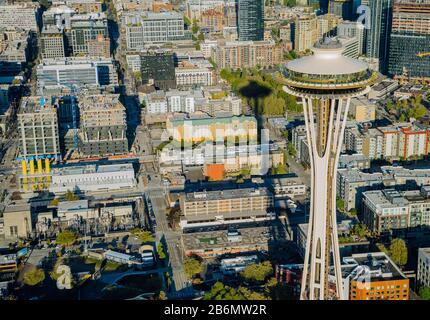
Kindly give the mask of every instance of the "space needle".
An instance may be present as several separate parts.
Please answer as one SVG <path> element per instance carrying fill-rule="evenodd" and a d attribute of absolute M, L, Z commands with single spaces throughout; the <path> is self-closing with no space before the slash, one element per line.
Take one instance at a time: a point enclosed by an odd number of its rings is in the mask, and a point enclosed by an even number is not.
<path fill-rule="evenodd" d="M 313 55 L 291 61 L 282 67 L 284 89 L 287 93 L 301 98 L 303 105 L 312 174 L 311 183 L 311 202 L 306 249 L 300 296 L 300 300 L 344 300 L 336 218 L 336 175 L 349 106 L 352 98 L 367 94 L 370 90 L 370 86 L 377 78 L 377 74 L 371 71 L 366 63 L 359 60 L 343 56 L 343 47 L 337 39 L 327 37 L 315 44 L 312 49 Z M 335 280 L 329 284 L 329 272 L 333 267 Z"/>

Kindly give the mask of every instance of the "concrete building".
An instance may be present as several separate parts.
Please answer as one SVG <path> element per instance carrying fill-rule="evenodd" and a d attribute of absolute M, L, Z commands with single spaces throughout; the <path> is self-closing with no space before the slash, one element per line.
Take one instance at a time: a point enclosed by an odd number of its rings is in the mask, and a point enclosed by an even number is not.
<path fill-rule="evenodd" d="M 356 122 L 371 122 L 375 120 L 376 118 L 376 104 L 372 103 L 367 99 L 362 97 L 358 98 L 356 98 L 351 100 L 351 107 L 350 114 L 352 114 L 353 115 Z"/>
<path fill-rule="evenodd" d="M 175 68 L 175 72 L 176 82 L 177 86 L 182 88 L 186 87 L 203 86 L 211 86 L 215 84 L 215 76 L 212 65 L 206 60 L 204 60 L 194 63 L 182 62 Z"/>
<path fill-rule="evenodd" d="M 282 62 L 283 50 L 281 46 L 277 45 L 273 42 L 267 41 L 235 41 L 224 43 L 220 42 L 217 47 L 213 48 L 211 58 L 221 70 L 225 68 L 234 70 L 240 68 L 252 68 L 258 66 L 264 67 L 265 66 L 271 66 L 279 64 Z"/>
<path fill-rule="evenodd" d="M 58 0 L 60 1 L 54 0 L 52 3 L 53 7 L 64 5 L 68 6 L 74 10 L 79 14 L 90 13 L 98 13 L 102 12 L 102 1 L 94 0 Z"/>
<path fill-rule="evenodd" d="M 204 116 L 177 115 L 167 120 L 166 127 L 168 134 L 176 141 L 192 142 L 211 141 L 219 141 L 219 139 L 223 140 L 228 137 L 234 139 L 233 137 L 237 137 L 240 139 L 245 139 L 249 141 L 257 141 L 257 120 L 252 116 L 233 116 L 229 115 L 212 117 Z"/>
<path fill-rule="evenodd" d="M 137 11 L 133 12 L 128 12 L 122 15 L 122 25 L 125 30 L 126 44 L 128 50 L 143 50 L 146 44 L 163 43 L 176 41 L 185 39 L 184 22 L 182 14 L 175 12 L 154 12 Z"/>
<path fill-rule="evenodd" d="M 71 26 L 71 44 L 73 55 L 77 56 L 88 55 L 89 53 L 89 42 L 92 41 L 97 40 L 100 35 L 105 39 L 109 39 L 108 27 L 107 20 L 105 13 L 90 13 L 88 14 L 77 14 L 72 16 L 70 20 Z"/>
<path fill-rule="evenodd" d="M 79 100 L 79 111 L 80 117 L 78 134 L 79 136 L 79 150 L 82 155 L 87 156 L 104 156 L 109 155 L 124 154 L 128 152 L 128 142 L 126 134 L 127 127 L 126 120 L 126 111 L 124 106 L 119 100 L 119 94 L 106 94 L 102 95 L 81 96 Z M 65 138 L 66 150 L 70 150 L 74 148 L 73 141 L 74 130 L 70 129 L 67 133 Z"/>
<path fill-rule="evenodd" d="M 383 252 L 375 252 L 371 253 L 354 254 L 350 257 L 343 258 L 342 269 L 342 278 L 344 294 L 349 300 L 409 300 L 409 280 L 396 264 Z"/>
<path fill-rule="evenodd" d="M 69 88 L 72 84 L 76 85 L 78 89 L 91 88 L 95 88 L 114 87 L 118 85 L 118 75 L 113 60 L 104 58 L 67 57 L 67 58 L 44 59 L 36 68 L 37 76 L 37 82 L 39 90 L 59 90 L 63 88 Z"/>
<path fill-rule="evenodd" d="M 400 192 L 393 189 L 389 189 L 363 192 L 363 211 L 364 221 L 370 230 L 377 234 L 386 233 L 393 229 L 405 229 L 411 227 L 430 225 L 430 199 L 429 195 L 430 187 L 426 186 L 419 190 Z"/>
<path fill-rule="evenodd" d="M 183 216 L 180 223 L 182 229 L 193 227 L 212 226 L 218 225 L 262 221 L 275 219 L 272 211 L 274 206 L 274 198 L 271 192 L 264 188 L 252 189 L 254 188 L 241 189 L 217 191 L 208 191 L 188 193 L 181 195 L 180 200 L 180 207 Z"/>
<path fill-rule="evenodd" d="M 213 231 L 201 231 L 189 233 L 183 233 L 181 236 L 181 244 L 184 249 L 184 254 L 188 256 L 197 255 L 203 258 L 210 259 L 228 254 L 236 254 L 255 253 L 259 251 L 269 251 L 269 246 L 281 241 L 285 235 L 278 227 L 279 233 L 274 231 L 275 227 L 270 225 L 266 226 L 261 226 L 247 227 L 231 230 L 222 229 Z"/>
<path fill-rule="evenodd" d="M 60 153 L 57 108 L 53 105 L 47 104 L 42 97 L 34 96 L 23 99 L 18 116 L 19 148 L 19 156 L 25 158 L 51 156 L 59 159 L 61 152 Z"/>
<path fill-rule="evenodd" d="M 374 232 L 379 235 L 379 234 L 390 231 L 392 229 L 404 229 L 408 227 L 409 223 L 409 210 L 408 201 L 397 191 L 393 189 L 387 189 L 385 190 L 367 191 L 363 193 L 363 207 L 364 223 L 366 224 L 370 231 Z"/>
<path fill-rule="evenodd" d="M 63 31 L 56 26 L 48 25 L 43 28 L 41 32 L 40 42 L 41 44 L 41 53 L 43 59 L 50 58 L 60 58 L 66 56 L 65 43 L 64 38 Z"/>
<path fill-rule="evenodd" d="M 430 248 L 419 248 L 418 251 L 417 277 L 417 282 L 420 287 L 425 286 L 430 287 Z"/>
<path fill-rule="evenodd" d="M 71 191 L 91 192 L 104 191 L 125 190 L 134 188 L 136 185 L 135 175 L 132 163 L 128 163 L 124 164 L 99 165 L 95 164 L 84 165 L 67 166 L 52 168 L 52 182 L 49 187 L 49 191 L 56 193 L 65 193 L 70 190 Z"/>
<path fill-rule="evenodd" d="M 25 2 L 11 5 L 4 4 L 0 5 L 0 28 L 5 28 L 14 27 L 26 30 L 29 30 L 37 32 L 38 31 L 37 16 L 37 12 L 39 7 L 38 3 Z"/>
<path fill-rule="evenodd" d="M 17 205 L 11 205 L 7 206 L 3 214 L 4 222 L 4 230 L 5 238 L 8 239 L 27 238 L 31 233 L 33 229 L 31 210 L 29 204 L 19 204 Z"/>

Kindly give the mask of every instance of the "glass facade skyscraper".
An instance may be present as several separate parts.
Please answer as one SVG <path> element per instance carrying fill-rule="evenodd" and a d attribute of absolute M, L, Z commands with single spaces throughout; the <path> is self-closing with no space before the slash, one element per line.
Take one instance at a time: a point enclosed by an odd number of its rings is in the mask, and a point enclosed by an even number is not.
<path fill-rule="evenodd" d="M 240 41 L 260 41 L 264 40 L 264 0 L 237 0 L 237 17 L 238 37 Z"/>
<path fill-rule="evenodd" d="M 390 37 L 389 66 L 388 71 L 391 76 L 398 76 L 406 73 L 410 78 L 422 77 L 430 77 L 430 55 L 422 55 L 423 53 L 430 52 L 430 0 L 401 0 L 394 1 L 392 31 Z"/>
<path fill-rule="evenodd" d="M 379 71 L 385 75 L 387 72 L 388 58 L 390 33 L 391 29 L 392 13 L 392 8 L 393 0 L 369 0 L 361 2 L 370 7 L 370 29 L 366 32 L 367 40 L 366 53 L 369 58 L 378 59 L 379 61 Z"/>

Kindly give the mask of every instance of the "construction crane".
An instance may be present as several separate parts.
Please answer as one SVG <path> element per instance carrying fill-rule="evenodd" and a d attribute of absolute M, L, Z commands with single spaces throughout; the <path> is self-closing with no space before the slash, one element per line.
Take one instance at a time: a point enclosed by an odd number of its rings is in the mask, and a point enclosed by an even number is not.
<path fill-rule="evenodd" d="M 425 53 L 420 53 L 416 54 L 416 56 L 422 58 L 428 56 L 430 56 L 430 52 L 423 52 Z"/>
<path fill-rule="evenodd" d="M 80 90 L 78 86 L 74 83 L 63 82 L 59 83 L 58 80 L 46 75 L 44 75 L 46 79 L 48 79 L 56 82 L 62 86 L 66 87 L 70 89 L 71 104 L 72 118 L 72 125 L 74 133 L 73 134 L 73 142 L 74 150 L 79 153 L 78 133 L 77 118 L 76 95 L 77 94 L 78 94 Z M 42 80 L 41 91 L 41 96 L 42 96 L 41 100 L 45 101 L 44 94 L 44 83 Z"/>

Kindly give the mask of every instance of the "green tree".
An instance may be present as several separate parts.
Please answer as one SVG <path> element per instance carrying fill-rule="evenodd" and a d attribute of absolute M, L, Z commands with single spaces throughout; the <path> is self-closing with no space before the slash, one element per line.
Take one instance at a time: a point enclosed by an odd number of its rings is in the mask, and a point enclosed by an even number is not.
<path fill-rule="evenodd" d="M 352 216 L 357 216 L 358 213 L 356 208 L 352 208 L 349 210 L 349 214 Z"/>
<path fill-rule="evenodd" d="M 74 201 L 79 200 L 79 198 L 76 194 L 69 190 L 68 190 L 65 195 L 64 197 L 66 201 Z"/>
<path fill-rule="evenodd" d="M 45 278 L 45 272 L 41 269 L 35 268 L 33 269 L 28 271 L 24 274 L 23 281 L 26 285 L 31 286 L 35 286 L 43 282 Z"/>
<path fill-rule="evenodd" d="M 184 23 L 186 26 L 190 26 L 191 24 L 191 20 L 186 16 L 184 16 L 183 19 L 184 19 Z"/>
<path fill-rule="evenodd" d="M 430 287 L 426 286 L 422 286 L 419 291 L 419 296 L 422 298 L 420 299 L 426 300 L 430 300 Z"/>
<path fill-rule="evenodd" d="M 138 239 L 142 241 L 142 244 L 146 243 L 150 243 L 155 241 L 154 237 L 150 231 L 146 231 L 138 228 L 135 228 L 130 231 L 131 234 L 135 235 Z"/>
<path fill-rule="evenodd" d="M 369 232 L 365 224 L 359 223 L 361 224 L 358 224 L 354 225 L 351 231 L 352 234 L 357 236 L 361 238 L 362 238 L 368 235 L 369 233 Z"/>
<path fill-rule="evenodd" d="M 207 300 L 268 300 L 268 297 L 261 293 L 256 292 L 246 288 L 239 286 L 238 288 L 234 288 L 227 286 L 220 282 L 216 282 L 212 287 L 210 291 L 205 294 L 204 299 Z"/>
<path fill-rule="evenodd" d="M 408 260 L 408 250 L 405 241 L 402 239 L 398 238 L 393 240 L 392 241 L 389 248 L 389 250 L 390 256 L 393 261 L 400 266 L 405 266 Z"/>
<path fill-rule="evenodd" d="M 164 260 L 166 257 L 166 255 L 164 251 L 164 247 L 162 243 L 160 242 L 157 247 L 157 253 L 160 260 Z"/>
<path fill-rule="evenodd" d="M 59 233 L 56 238 L 56 243 L 60 245 L 69 246 L 74 244 L 74 243 L 77 239 L 77 234 L 70 230 L 66 230 Z"/>
<path fill-rule="evenodd" d="M 336 205 L 337 209 L 341 210 L 342 212 L 345 208 L 345 203 L 343 199 L 339 197 L 337 197 L 336 201 Z"/>
<path fill-rule="evenodd" d="M 294 157 L 298 156 L 297 155 L 297 151 L 293 143 L 289 142 L 287 146 L 288 154 Z"/>
<path fill-rule="evenodd" d="M 265 261 L 261 263 L 253 263 L 245 267 L 245 268 L 241 273 L 241 275 L 245 280 L 255 282 L 260 282 L 264 281 L 270 276 L 273 274 L 273 268 L 270 262 L 271 261 Z"/>
<path fill-rule="evenodd" d="M 198 23 L 196 19 L 194 19 L 192 25 L 192 32 L 193 34 L 197 34 L 199 30 L 199 28 Z"/>
<path fill-rule="evenodd" d="M 185 259 L 184 264 L 184 270 L 188 278 L 192 279 L 195 275 L 200 274 L 203 270 L 203 266 L 201 262 L 195 258 L 189 257 Z"/>
<path fill-rule="evenodd" d="M 158 300 L 167 300 L 167 296 L 165 292 L 164 291 L 160 291 L 158 296 Z"/>

